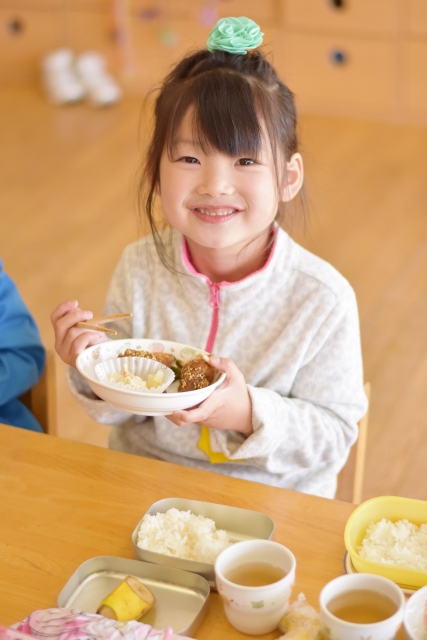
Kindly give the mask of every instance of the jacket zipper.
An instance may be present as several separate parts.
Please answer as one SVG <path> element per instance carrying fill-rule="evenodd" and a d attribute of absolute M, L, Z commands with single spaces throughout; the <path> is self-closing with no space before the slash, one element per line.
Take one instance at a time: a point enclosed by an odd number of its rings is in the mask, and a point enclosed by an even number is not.
<path fill-rule="evenodd" d="M 210 294 L 209 305 L 213 310 L 211 326 L 210 331 L 206 345 L 205 349 L 207 352 L 211 352 L 215 341 L 218 326 L 219 314 L 220 301 L 219 300 L 220 286 L 216 283 L 208 282 L 210 289 Z"/>

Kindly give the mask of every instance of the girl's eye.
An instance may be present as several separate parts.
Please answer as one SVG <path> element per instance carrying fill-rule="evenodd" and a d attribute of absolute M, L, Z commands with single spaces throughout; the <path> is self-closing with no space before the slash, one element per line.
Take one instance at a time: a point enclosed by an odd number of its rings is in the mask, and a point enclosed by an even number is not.
<path fill-rule="evenodd" d="M 178 160 L 182 161 L 186 163 L 195 164 L 199 163 L 199 162 L 196 158 L 189 156 L 186 156 L 182 157 Z"/>
<path fill-rule="evenodd" d="M 239 165 L 242 166 L 246 166 L 255 164 L 255 162 L 253 159 L 249 158 L 242 158 L 237 161 L 238 166 Z"/>

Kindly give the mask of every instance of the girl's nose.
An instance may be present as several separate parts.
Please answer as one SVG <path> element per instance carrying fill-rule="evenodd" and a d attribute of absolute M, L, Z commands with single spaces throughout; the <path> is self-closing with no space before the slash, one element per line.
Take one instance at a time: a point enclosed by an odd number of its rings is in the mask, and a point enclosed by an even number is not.
<path fill-rule="evenodd" d="M 234 189 L 231 178 L 228 171 L 224 168 L 216 167 L 206 167 L 200 176 L 200 182 L 199 182 L 196 190 L 199 195 L 208 195 L 212 197 L 217 197 L 223 195 L 230 195 L 234 193 Z"/>

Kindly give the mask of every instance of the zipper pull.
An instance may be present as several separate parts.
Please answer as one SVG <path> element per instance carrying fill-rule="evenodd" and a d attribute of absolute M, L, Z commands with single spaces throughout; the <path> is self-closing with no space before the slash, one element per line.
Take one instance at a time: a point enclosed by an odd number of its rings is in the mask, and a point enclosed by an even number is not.
<path fill-rule="evenodd" d="M 210 293 L 209 306 L 214 309 L 218 309 L 220 305 L 219 300 L 219 292 L 220 288 L 218 284 L 213 282 L 210 286 Z"/>

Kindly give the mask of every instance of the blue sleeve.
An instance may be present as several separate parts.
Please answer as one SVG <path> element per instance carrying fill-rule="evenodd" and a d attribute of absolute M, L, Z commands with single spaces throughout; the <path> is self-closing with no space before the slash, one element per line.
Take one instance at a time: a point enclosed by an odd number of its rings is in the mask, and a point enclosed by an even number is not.
<path fill-rule="evenodd" d="M 36 323 L 22 299 L 15 285 L 10 277 L 4 273 L 2 263 L 0 260 L 0 407 L 12 399 L 17 398 L 33 386 L 39 379 L 43 371 L 45 363 L 45 352 Z"/>

